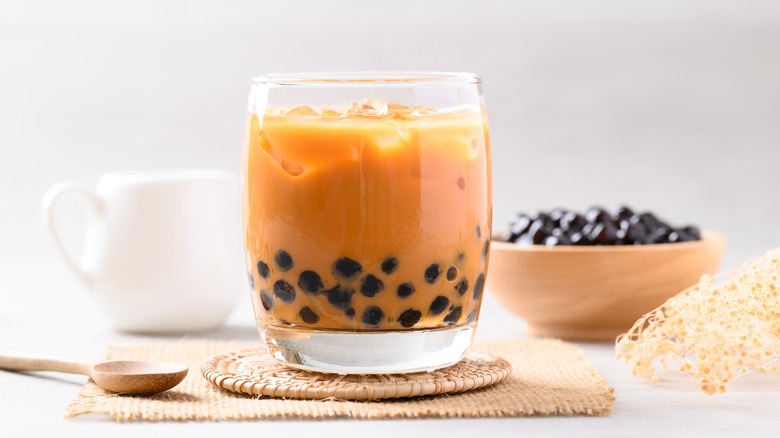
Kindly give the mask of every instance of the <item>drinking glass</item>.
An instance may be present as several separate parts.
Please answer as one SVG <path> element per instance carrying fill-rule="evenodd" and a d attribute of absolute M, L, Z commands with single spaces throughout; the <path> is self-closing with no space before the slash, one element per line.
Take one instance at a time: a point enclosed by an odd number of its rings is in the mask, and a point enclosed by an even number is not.
<path fill-rule="evenodd" d="M 242 166 L 242 209 L 245 251 L 252 301 L 259 329 L 273 356 L 290 366 L 315 371 L 341 373 L 397 373 L 432 370 L 459 362 L 473 340 L 487 271 L 491 229 L 491 173 L 487 118 L 479 76 L 467 73 L 410 72 L 335 72 L 331 73 L 269 74 L 253 78 L 247 113 Z"/>

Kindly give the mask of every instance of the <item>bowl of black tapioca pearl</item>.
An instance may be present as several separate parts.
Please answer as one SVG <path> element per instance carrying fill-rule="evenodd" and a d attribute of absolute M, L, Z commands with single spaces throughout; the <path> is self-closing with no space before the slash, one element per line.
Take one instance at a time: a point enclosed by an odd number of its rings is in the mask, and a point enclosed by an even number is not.
<path fill-rule="evenodd" d="M 559 208 L 514 214 L 503 229 L 492 236 L 490 248 L 490 273 L 486 289 L 506 308 L 526 321 L 531 332 L 536 335 L 589 340 L 609 340 L 628 330 L 639 317 L 661 305 L 667 299 L 694 284 L 704 275 L 713 275 L 717 273 L 725 248 L 725 236 L 715 231 L 703 229 L 697 225 L 681 225 L 671 220 L 671 216 L 636 210 L 626 204 L 611 209 L 596 206 L 583 210 Z"/>
<path fill-rule="evenodd" d="M 583 211 L 576 211 L 559 208 L 548 211 L 538 211 L 530 213 L 517 213 L 512 216 L 506 229 L 500 236 L 498 240 L 524 246 L 536 245 L 555 246 L 598 246 L 643 245 L 688 242 L 702 240 L 702 233 L 699 227 L 694 225 L 674 226 L 650 211 L 636 212 L 628 206 L 620 206 L 612 211 L 596 206 Z"/>

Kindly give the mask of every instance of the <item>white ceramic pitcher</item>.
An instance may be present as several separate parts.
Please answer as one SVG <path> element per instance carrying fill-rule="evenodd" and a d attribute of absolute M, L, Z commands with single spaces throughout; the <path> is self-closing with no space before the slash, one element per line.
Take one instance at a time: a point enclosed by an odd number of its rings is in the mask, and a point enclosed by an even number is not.
<path fill-rule="evenodd" d="M 177 170 L 140 173 L 107 173 L 100 178 L 95 189 L 80 183 L 64 182 L 51 187 L 42 200 L 42 218 L 66 261 L 83 280 L 115 327 L 123 331 L 164 333 L 208 330 L 220 326 L 235 305 L 239 295 L 246 292 L 247 284 L 242 257 L 240 215 L 240 187 L 238 178 L 233 173 L 211 170 Z M 81 201 L 90 211 L 83 252 L 79 261 L 66 250 L 58 234 L 55 222 L 57 203 L 68 198 Z"/>

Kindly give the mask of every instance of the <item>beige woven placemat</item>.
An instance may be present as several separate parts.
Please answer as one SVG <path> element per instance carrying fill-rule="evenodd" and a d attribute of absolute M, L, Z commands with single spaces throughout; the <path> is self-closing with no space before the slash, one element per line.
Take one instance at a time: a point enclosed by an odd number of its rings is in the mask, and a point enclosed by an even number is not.
<path fill-rule="evenodd" d="M 83 387 L 78 396 L 66 409 L 65 418 L 88 414 L 109 414 L 119 421 L 136 420 L 235 420 L 301 418 L 317 419 L 343 417 L 365 419 L 437 417 L 492 417 L 546 415 L 607 415 L 612 412 L 614 399 L 611 389 L 579 347 L 554 339 L 518 339 L 474 344 L 473 351 L 502 357 L 512 364 L 512 374 L 505 380 L 489 387 L 459 394 L 379 401 L 295 400 L 236 394 L 217 388 L 202 377 L 199 371 L 202 362 L 216 354 L 259 347 L 248 343 L 201 340 L 182 341 L 175 344 L 150 344 L 111 350 L 107 359 L 167 361 L 188 363 L 190 370 L 186 380 L 172 390 L 152 396 L 124 396 L 106 392 L 90 381 Z"/>

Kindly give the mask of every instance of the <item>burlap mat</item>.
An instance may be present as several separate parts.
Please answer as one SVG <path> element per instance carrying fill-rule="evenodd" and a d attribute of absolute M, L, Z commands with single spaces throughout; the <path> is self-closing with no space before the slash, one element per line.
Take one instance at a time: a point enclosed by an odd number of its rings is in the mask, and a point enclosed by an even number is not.
<path fill-rule="evenodd" d="M 489 387 L 459 394 L 372 402 L 326 400 L 298 400 L 261 397 L 231 393 L 213 386 L 200 375 L 199 369 L 203 361 L 216 354 L 256 347 L 258 344 L 201 340 L 182 341 L 174 345 L 150 344 L 110 350 L 107 359 L 166 361 L 188 363 L 190 370 L 186 380 L 172 390 L 152 396 L 126 396 L 109 393 L 96 386 L 91 380 L 82 388 L 76 400 L 66 408 L 65 418 L 94 413 L 110 414 L 119 421 L 136 420 L 234 420 L 300 418 L 316 419 L 345 417 L 364 419 L 438 417 L 489 417 L 551 415 L 607 415 L 611 413 L 614 399 L 611 389 L 579 347 L 554 339 L 521 339 L 478 343 L 471 350 L 506 358 L 513 367 L 512 373 L 506 380 Z"/>

